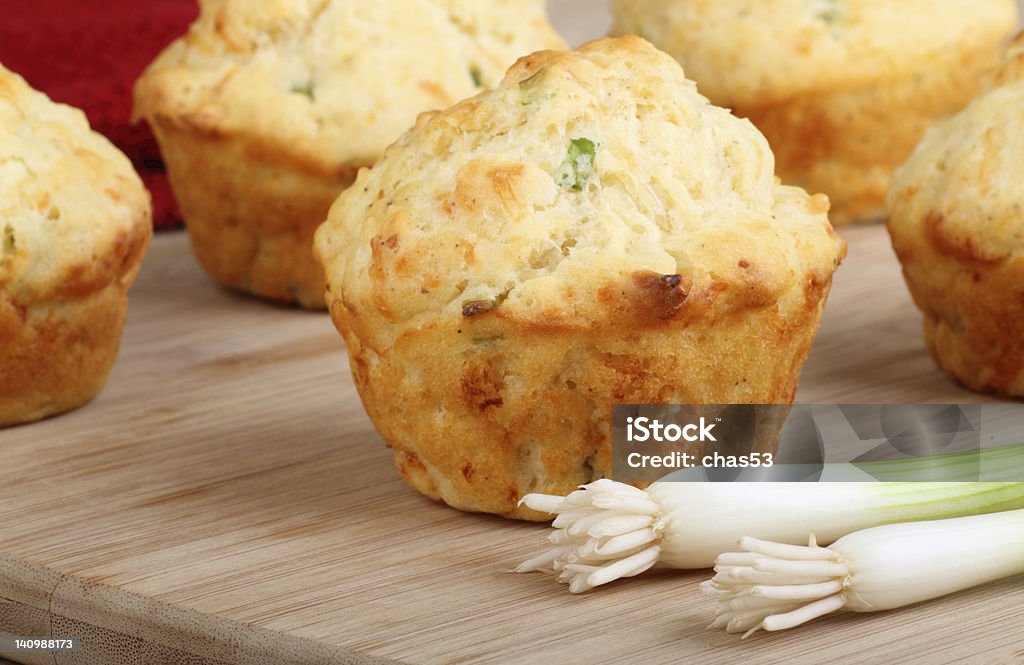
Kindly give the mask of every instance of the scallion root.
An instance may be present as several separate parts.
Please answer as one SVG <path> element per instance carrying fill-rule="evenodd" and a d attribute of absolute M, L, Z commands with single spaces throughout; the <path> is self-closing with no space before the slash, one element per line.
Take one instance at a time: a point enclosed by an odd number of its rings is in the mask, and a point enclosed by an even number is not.
<path fill-rule="evenodd" d="M 702 590 L 719 596 L 719 607 L 711 627 L 722 628 L 731 633 L 744 633 L 744 638 L 761 629 L 771 631 L 791 628 L 816 618 L 842 609 L 847 604 L 843 592 L 849 586 L 850 568 L 831 550 L 817 546 L 812 535 L 810 545 L 805 547 L 781 544 L 744 537 L 740 542 L 742 552 L 722 554 L 716 562 L 714 578 L 701 585 Z"/>
<path fill-rule="evenodd" d="M 660 558 L 662 536 L 665 526 L 661 518 L 660 506 L 643 491 L 624 484 L 602 479 L 583 487 L 565 497 L 534 494 L 524 497 L 522 503 L 533 509 L 557 515 L 552 525 L 557 529 L 548 538 L 554 547 L 519 566 L 515 572 L 552 570 L 558 573 L 558 580 L 569 585 L 570 592 L 579 593 L 621 578 L 639 575 L 654 566 Z"/>

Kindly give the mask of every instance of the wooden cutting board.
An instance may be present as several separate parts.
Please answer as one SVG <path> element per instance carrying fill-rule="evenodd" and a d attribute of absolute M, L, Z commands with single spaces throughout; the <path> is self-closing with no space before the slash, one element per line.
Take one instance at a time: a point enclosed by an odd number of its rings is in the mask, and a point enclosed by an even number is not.
<path fill-rule="evenodd" d="M 353 390 L 342 345 L 326 315 L 275 307 L 221 290 L 193 262 L 183 233 L 157 237 L 134 291 L 120 361 L 105 392 L 85 409 L 35 425 L 0 432 L 0 634 L 82 636 L 86 647 L 78 654 L 20 659 L 27 663 L 108 664 L 408 663 L 418 665 L 466 663 L 867 663 L 1024 663 L 1024 579 L 1018 578 L 898 612 L 835 616 L 790 633 L 757 635 L 747 640 L 707 630 L 714 604 L 695 590 L 706 573 L 657 572 L 577 597 L 545 575 L 514 575 L 507 571 L 545 545 L 546 526 L 460 513 L 421 498 L 402 483 Z M 799 397 L 804 401 L 965 401 L 985 399 L 956 387 L 935 368 L 921 345 L 918 315 L 908 299 L 883 228 L 849 229 L 850 255 L 839 273 L 816 348 L 807 364 Z"/>

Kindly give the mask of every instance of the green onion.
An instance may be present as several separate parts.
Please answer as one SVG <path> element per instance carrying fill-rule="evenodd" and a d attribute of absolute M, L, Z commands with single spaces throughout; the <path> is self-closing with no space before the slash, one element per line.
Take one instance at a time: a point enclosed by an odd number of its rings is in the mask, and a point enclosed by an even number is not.
<path fill-rule="evenodd" d="M 305 83 L 307 84 L 293 86 L 290 90 L 291 93 L 303 95 L 307 97 L 311 100 L 315 100 L 314 89 L 312 82 Z"/>
<path fill-rule="evenodd" d="M 885 461 L 853 462 L 853 466 L 881 481 L 900 480 L 925 480 L 933 482 L 964 482 L 981 479 L 988 481 L 1008 481 L 1024 477 L 1024 443 L 925 457 Z"/>
<path fill-rule="evenodd" d="M 522 98 L 521 105 L 526 106 L 530 105 L 544 98 L 554 97 L 556 94 L 548 92 L 546 95 L 542 95 L 547 89 L 543 82 L 547 68 L 542 68 L 526 79 L 520 81 L 519 86 L 522 93 Z"/>
<path fill-rule="evenodd" d="M 719 595 L 718 611 L 713 626 L 746 636 L 760 629 L 773 631 L 791 628 L 821 616 L 844 609 L 856 612 L 884 611 L 932 599 L 1024 572 L 1024 509 L 1005 512 L 943 520 L 881 526 L 849 534 L 826 548 L 818 547 L 812 535 L 808 548 L 747 538 L 739 540 L 743 552 L 723 554 L 716 560 L 715 577 L 701 586 L 705 591 Z"/>
<path fill-rule="evenodd" d="M 830 543 L 854 531 L 884 524 L 946 518 L 1024 508 L 1024 483 L 702 483 L 658 482 L 643 490 L 603 478 L 564 497 L 536 494 L 524 496 L 522 503 L 535 510 L 557 515 L 549 540 L 554 547 L 519 566 L 518 572 L 553 569 L 575 594 L 615 580 L 636 575 L 656 566 L 683 569 L 712 567 L 717 556 L 734 548 L 741 537 L 750 536 L 792 544 L 806 543 L 807 533 L 815 533 L 822 543 Z"/>
<path fill-rule="evenodd" d="M 500 306 L 508 297 L 513 287 L 509 287 L 491 299 L 481 300 L 470 300 L 462 302 L 462 313 L 464 317 L 469 318 L 489 312 Z"/>
<path fill-rule="evenodd" d="M 464 301 L 462 304 L 462 313 L 464 317 L 469 318 L 492 311 L 497 305 L 496 300 L 493 299 L 489 300 L 476 300 Z"/>
<path fill-rule="evenodd" d="M 814 17 L 828 25 L 834 25 L 840 22 L 844 16 L 844 9 L 840 4 L 839 0 L 817 0 L 814 12 Z"/>
<path fill-rule="evenodd" d="M 588 138 L 577 138 L 571 140 L 567 155 L 558 172 L 557 179 L 561 186 L 576 192 L 582 192 L 587 186 L 594 172 L 594 165 L 596 154 L 596 144 Z"/>
<path fill-rule="evenodd" d="M 3 254 L 12 254 L 17 251 L 17 245 L 13 227 L 9 224 L 4 224 L 3 243 L 2 247 L 3 251 Z"/>
<path fill-rule="evenodd" d="M 482 72 L 479 68 L 475 66 L 471 66 L 469 70 L 470 76 L 475 87 L 478 88 L 483 88 L 483 81 Z"/>

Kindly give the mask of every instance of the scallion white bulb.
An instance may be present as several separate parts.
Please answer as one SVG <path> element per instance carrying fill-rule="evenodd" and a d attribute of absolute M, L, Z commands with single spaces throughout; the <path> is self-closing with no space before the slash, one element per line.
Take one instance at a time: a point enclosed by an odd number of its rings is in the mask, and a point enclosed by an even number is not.
<path fill-rule="evenodd" d="M 746 636 L 760 629 L 771 631 L 788 629 L 841 609 L 859 612 L 888 610 L 928 600 L 1024 572 L 1024 509 L 952 519 L 886 525 L 851 533 L 827 547 L 818 547 L 813 538 L 807 547 L 775 543 L 747 537 L 738 541 L 742 552 L 723 554 L 717 558 L 714 578 L 701 586 L 705 591 L 719 595 L 718 611 L 713 626 Z"/>
<path fill-rule="evenodd" d="M 659 482 L 644 490 L 606 479 L 585 486 L 567 496 L 530 494 L 522 500 L 530 508 L 556 515 L 549 540 L 554 547 L 517 567 L 518 572 L 554 570 L 575 594 L 621 578 L 635 576 L 655 566 L 686 569 L 710 568 L 718 555 L 733 549 L 741 537 L 749 536 L 792 544 L 804 543 L 811 531 L 826 545 L 853 531 L 888 523 L 955 517 L 1024 507 L 1024 483 L 693 483 Z"/>

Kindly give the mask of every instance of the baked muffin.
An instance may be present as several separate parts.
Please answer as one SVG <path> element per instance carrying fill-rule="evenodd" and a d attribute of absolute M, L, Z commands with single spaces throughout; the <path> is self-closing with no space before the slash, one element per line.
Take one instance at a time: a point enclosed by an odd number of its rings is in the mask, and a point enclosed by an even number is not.
<path fill-rule="evenodd" d="M 136 86 L 136 115 L 150 121 L 162 149 L 173 190 L 180 203 L 196 255 L 207 272 L 224 284 L 276 301 L 297 303 L 310 308 L 323 308 L 324 278 L 311 253 L 312 236 L 338 194 L 351 184 L 359 168 L 373 164 L 392 141 L 413 124 L 418 112 L 447 106 L 495 83 L 517 57 L 540 48 L 563 48 L 563 44 L 546 21 L 543 0 L 226 0 L 200 0 L 201 14 L 186 36 L 171 44 L 146 71 Z"/>
<path fill-rule="evenodd" d="M 316 240 L 316 252 L 327 273 L 330 313 L 348 345 L 352 373 L 366 409 L 395 456 L 401 475 L 420 492 L 460 509 L 542 519 L 516 503 L 526 492 L 563 493 L 611 472 L 610 411 L 614 403 L 789 403 L 844 247 L 827 222 L 828 199 L 778 184 L 769 145 L 753 126 L 702 98 L 676 62 L 637 37 L 596 41 L 575 52 L 540 52 L 519 60 L 498 87 L 439 113 L 426 114 L 336 201 Z"/>
<path fill-rule="evenodd" d="M 91 131 L 82 112 L 53 102 L 0 65 L 0 320 L 0 427 L 29 422 L 72 409 L 88 401 L 101 390 L 116 359 L 126 307 L 126 293 L 137 272 L 151 234 L 150 198 L 126 157 L 100 135 Z"/>
<path fill-rule="evenodd" d="M 930 130 L 907 163 L 897 171 L 889 198 L 889 229 L 911 293 L 924 315 L 924 337 L 931 354 L 948 373 L 971 389 L 1024 398 L 1024 189 L 1024 70 L 1021 66 L 1024 41 L 1019 39 L 1005 66 L 996 73 L 994 81 L 1000 84 L 979 97 L 965 111 Z"/>
<path fill-rule="evenodd" d="M 1017 25 L 1015 0 L 745 0 L 614 0 L 616 34 L 639 33 L 677 58 L 710 100 L 752 120 L 768 139 L 776 155 L 778 172 L 784 182 L 826 193 L 832 201 L 831 221 L 836 225 L 884 214 L 885 195 L 894 169 L 908 157 L 926 129 L 937 119 L 959 110 L 977 94 L 982 73 L 996 63 L 1002 42 Z"/>

